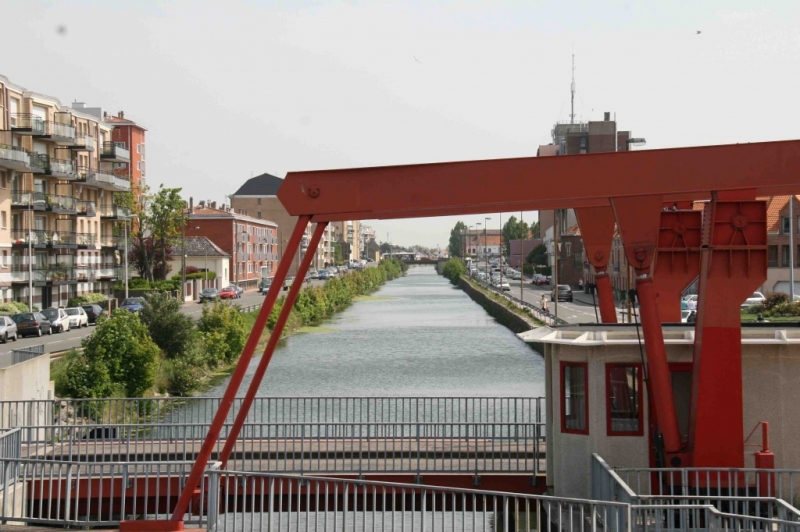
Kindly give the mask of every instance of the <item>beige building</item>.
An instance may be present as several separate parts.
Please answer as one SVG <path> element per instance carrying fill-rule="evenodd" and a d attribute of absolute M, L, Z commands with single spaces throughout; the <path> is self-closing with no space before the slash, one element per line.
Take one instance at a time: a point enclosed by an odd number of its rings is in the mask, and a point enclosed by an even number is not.
<path fill-rule="evenodd" d="M 131 157 L 127 146 L 112 141 L 113 124 L 105 122 L 102 110 L 76 102 L 71 107 L 64 105 L 56 98 L 31 91 L 0 76 L 0 301 L 28 301 L 32 288 L 33 304 L 41 308 L 66 305 L 69 297 L 94 292 L 112 295 L 114 282 L 122 275 L 121 263 L 124 244 L 120 222 L 129 219 L 130 213 L 115 202 L 119 194 L 132 192 L 127 167 Z"/>
<path fill-rule="evenodd" d="M 288 241 L 297 222 L 297 217 L 290 215 L 277 198 L 277 193 L 283 182 L 282 178 L 265 173 L 249 179 L 231 196 L 231 207 L 238 211 L 244 211 L 247 215 L 261 219 L 267 219 L 277 223 L 279 235 L 279 259 L 283 254 L 283 249 Z M 318 248 L 312 266 L 318 269 L 333 263 L 334 257 L 334 251 L 333 244 L 341 240 L 347 242 L 353 241 L 356 252 L 360 249 L 358 242 L 358 221 L 353 222 L 336 222 L 328 225 Z M 294 257 L 289 272 L 290 276 L 296 273 L 299 263 L 299 258 L 306 250 L 316 224 L 310 224 L 302 241 L 300 253 Z"/>

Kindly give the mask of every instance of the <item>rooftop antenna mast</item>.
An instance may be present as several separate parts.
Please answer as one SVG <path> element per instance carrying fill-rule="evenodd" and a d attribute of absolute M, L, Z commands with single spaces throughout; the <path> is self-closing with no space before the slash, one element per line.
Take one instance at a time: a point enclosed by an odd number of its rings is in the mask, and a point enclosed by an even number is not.
<path fill-rule="evenodd" d="M 575 115 L 574 110 L 574 99 L 576 86 L 575 81 L 575 67 L 574 52 L 572 55 L 572 70 L 571 93 L 571 107 L 570 120 L 570 124 L 574 124 L 574 119 Z"/>

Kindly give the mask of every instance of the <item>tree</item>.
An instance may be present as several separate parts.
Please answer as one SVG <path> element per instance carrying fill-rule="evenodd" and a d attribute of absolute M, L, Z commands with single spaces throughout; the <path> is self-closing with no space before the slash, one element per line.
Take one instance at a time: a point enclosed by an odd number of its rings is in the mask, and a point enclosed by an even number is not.
<path fill-rule="evenodd" d="M 442 274 L 451 281 L 452 284 L 457 285 L 461 276 L 467 272 L 464 264 L 460 258 L 451 257 L 445 264 L 442 270 Z"/>
<path fill-rule="evenodd" d="M 343 260 L 343 256 L 341 246 L 337 241 L 332 244 L 333 253 L 334 255 L 333 260 L 336 265 L 342 264 Z"/>
<path fill-rule="evenodd" d="M 510 242 L 513 240 L 524 240 L 529 238 L 529 227 L 527 223 L 523 221 L 517 221 L 516 217 L 512 215 L 503 226 L 502 230 L 503 246 L 503 253 L 507 258 L 510 254 Z"/>
<path fill-rule="evenodd" d="M 167 359 L 174 359 L 190 352 L 192 344 L 196 341 L 194 323 L 191 317 L 180 312 L 181 305 L 179 300 L 170 296 L 166 291 L 148 295 L 145 299 L 143 307 L 139 315 L 141 321 L 147 328 L 151 338 L 161 349 Z"/>
<path fill-rule="evenodd" d="M 159 348 L 150 337 L 146 328 L 135 313 L 124 310 L 116 310 L 110 318 L 100 320 L 94 333 L 82 341 L 85 358 L 90 369 L 88 378 L 107 373 L 110 383 L 123 387 L 127 397 L 140 397 L 154 384 L 157 364 L 159 357 Z"/>
<path fill-rule="evenodd" d="M 449 240 L 448 249 L 450 257 L 459 257 L 463 255 L 463 245 L 464 233 L 466 232 L 467 228 L 466 224 L 459 220 L 451 231 Z"/>
<path fill-rule="evenodd" d="M 531 238 L 536 239 L 541 238 L 540 233 L 540 225 L 539 221 L 534 222 L 530 227 Z"/>
<path fill-rule="evenodd" d="M 221 333 L 224 337 L 224 343 L 214 343 L 215 349 L 224 344 L 224 351 L 214 355 L 219 359 L 229 363 L 235 360 L 241 353 L 246 341 L 248 334 L 242 314 L 237 307 L 230 306 L 222 302 L 218 302 L 213 305 L 205 305 L 200 319 L 198 323 L 198 330 L 207 335 L 213 333 Z"/>
<path fill-rule="evenodd" d="M 129 253 L 129 260 L 142 278 L 150 281 L 166 279 L 169 272 L 169 263 L 172 258 L 173 247 L 179 240 L 187 219 L 184 211 L 185 203 L 180 196 L 181 188 L 165 188 L 161 185 L 156 194 L 149 194 L 149 188 L 143 189 L 139 202 L 133 207 L 138 219 L 131 232 L 131 247 Z"/>
<path fill-rule="evenodd" d="M 547 249 L 542 243 L 535 248 L 531 250 L 526 258 L 526 261 L 531 264 L 542 265 L 546 265 L 548 261 L 547 260 Z"/>

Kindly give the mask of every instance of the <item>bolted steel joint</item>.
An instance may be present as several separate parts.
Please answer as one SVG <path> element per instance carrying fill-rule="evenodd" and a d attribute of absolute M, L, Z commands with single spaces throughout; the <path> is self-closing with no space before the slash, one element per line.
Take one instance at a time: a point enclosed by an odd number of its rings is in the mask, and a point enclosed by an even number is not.
<path fill-rule="evenodd" d="M 308 190 L 308 196 L 313 199 L 317 199 L 320 195 L 320 191 L 319 187 L 309 187 Z"/>
<path fill-rule="evenodd" d="M 738 230 L 742 230 L 748 225 L 748 221 L 746 216 L 742 212 L 737 212 L 732 216 L 731 220 L 731 224 L 734 228 Z"/>
<path fill-rule="evenodd" d="M 595 261 L 600 262 L 604 260 L 605 259 L 605 255 L 604 252 L 600 251 L 596 251 L 594 254 L 594 257 Z"/>

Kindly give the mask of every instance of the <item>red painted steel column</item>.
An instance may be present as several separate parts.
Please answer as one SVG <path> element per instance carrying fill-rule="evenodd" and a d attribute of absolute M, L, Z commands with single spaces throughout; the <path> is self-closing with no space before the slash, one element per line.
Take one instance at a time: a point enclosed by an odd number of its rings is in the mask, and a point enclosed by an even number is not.
<path fill-rule="evenodd" d="M 304 279 L 322 236 L 328 224 L 324 222 L 317 225 L 311 239 L 309 246 L 301 260 L 295 279 L 290 288 L 267 345 L 256 369 L 246 395 L 243 400 L 219 458 L 222 463 L 222 469 L 226 467 L 228 459 L 234 447 L 251 407 L 278 343 L 281 339 L 282 333 L 297 297 L 303 285 L 302 280 Z"/>
<path fill-rule="evenodd" d="M 600 316 L 602 323 L 617 323 L 617 317 L 616 308 L 614 303 L 613 290 L 610 277 L 606 271 L 597 271 L 595 277 L 595 281 L 599 303 Z"/>
<path fill-rule="evenodd" d="M 624 246 L 627 259 L 636 272 L 636 286 L 647 360 L 647 370 L 650 383 L 650 399 L 654 405 L 658 422 L 658 428 L 663 438 L 665 452 L 676 453 L 681 450 L 681 440 L 662 328 L 658 310 L 655 287 L 650 273 L 660 232 L 662 205 L 662 198 L 658 196 L 612 198 L 612 204 Z"/>
<path fill-rule="evenodd" d="M 608 264 L 610 257 L 615 225 L 614 213 L 610 205 L 601 207 L 590 207 L 576 208 L 575 212 L 581 232 L 581 237 L 585 248 L 586 256 L 595 270 L 595 282 L 599 304 L 601 322 L 606 323 L 617 323 L 617 316 L 611 282 L 607 272 Z"/>
<path fill-rule="evenodd" d="M 237 392 L 262 333 L 266 327 L 269 316 L 280 291 L 310 218 L 309 216 L 300 216 L 285 249 L 274 278 L 240 358 L 218 408 L 197 458 L 176 506 L 170 521 L 182 521 L 187 510 L 195 489 L 197 488 L 226 418 L 233 404 Z"/>

